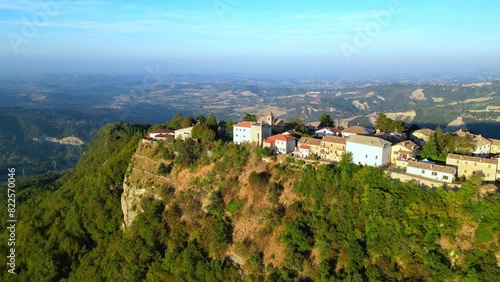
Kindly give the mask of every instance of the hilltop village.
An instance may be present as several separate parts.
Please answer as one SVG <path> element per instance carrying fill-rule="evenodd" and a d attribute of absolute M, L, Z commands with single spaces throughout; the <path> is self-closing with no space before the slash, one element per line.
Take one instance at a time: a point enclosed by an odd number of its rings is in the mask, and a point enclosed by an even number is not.
<path fill-rule="evenodd" d="M 444 132 L 438 127 L 434 130 L 427 128 L 422 129 L 414 128 L 403 132 L 404 124 L 399 121 L 393 121 L 381 113 L 376 122 L 375 130 L 360 126 L 354 126 L 346 128 L 336 128 L 332 120 L 325 114 L 327 121 L 316 125 L 302 125 L 302 133 L 294 128 L 290 129 L 286 121 L 276 117 L 270 110 L 267 116 L 259 118 L 255 117 L 233 124 L 231 130 L 226 129 L 221 133 L 235 144 L 252 143 L 268 149 L 269 154 L 284 155 L 300 159 L 319 161 L 326 163 L 339 162 L 346 153 L 354 164 L 382 167 L 390 171 L 405 175 L 405 180 L 427 180 L 434 184 L 452 183 L 478 176 L 486 184 L 493 184 L 500 179 L 500 140 L 492 139 L 466 131 Z M 149 132 L 145 138 L 150 141 L 165 141 L 173 138 L 184 140 L 194 138 L 193 133 L 195 125 L 175 130 L 159 129 Z"/>

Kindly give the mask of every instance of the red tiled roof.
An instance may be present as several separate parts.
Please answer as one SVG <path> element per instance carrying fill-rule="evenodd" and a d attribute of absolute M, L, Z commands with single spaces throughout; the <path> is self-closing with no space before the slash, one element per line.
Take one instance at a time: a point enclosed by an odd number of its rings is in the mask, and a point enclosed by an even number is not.
<path fill-rule="evenodd" d="M 289 135 L 279 134 L 277 135 L 271 136 L 267 138 L 266 139 L 264 142 L 269 143 L 271 143 L 277 140 L 284 141 L 288 141 L 297 139 L 294 137 Z"/>
<path fill-rule="evenodd" d="M 240 127 L 251 128 L 251 126 L 253 122 L 251 121 L 245 121 L 238 123 L 233 125 L 233 126 Z"/>

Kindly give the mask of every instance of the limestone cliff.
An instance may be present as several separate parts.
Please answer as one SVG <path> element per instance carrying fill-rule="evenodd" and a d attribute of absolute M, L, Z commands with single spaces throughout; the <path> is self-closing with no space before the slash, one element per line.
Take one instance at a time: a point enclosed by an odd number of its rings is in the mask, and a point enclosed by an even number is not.
<path fill-rule="evenodd" d="M 121 205 L 124 216 L 123 223 L 125 229 L 131 225 L 138 214 L 142 210 L 140 205 L 143 198 L 147 197 L 162 198 L 158 193 L 170 185 L 170 178 L 157 173 L 161 163 L 168 165 L 172 163 L 168 161 L 162 161 L 153 158 L 158 154 L 158 144 L 144 140 L 142 140 L 131 160 L 130 164 L 123 183 L 123 192 L 121 198 Z"/>

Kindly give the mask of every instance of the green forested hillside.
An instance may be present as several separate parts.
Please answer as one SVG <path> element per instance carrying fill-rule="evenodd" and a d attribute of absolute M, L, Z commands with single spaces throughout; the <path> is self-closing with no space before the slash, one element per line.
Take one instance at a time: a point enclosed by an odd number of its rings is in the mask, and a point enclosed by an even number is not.
<path fill-rule="evenodd" d="M 496 194 L 481 198 L 478 193 L 478 187 L 468 182 L 456 191 L 440 189 L 432 190 L 409 183 L 397 183 L 387 178 L 381 169 L 352 165 L 346 157 L 339 165 L 308 165 L 288 159 L 263 161 L 262 150 L 218 142 L 208 144 L 178 141 L 170 148 L 165 145 L 150 148 L 149 154 L 141 158 L 143 171 L 150 164 L 160 162 L 170 169 L 160 171 L 162 175 L 168 175 L 170 185 L 159 186 L 152 180 L 144 181 L 142 188 L 155 192 L 143 198 L 138 210 L 142 210 L 125 233 L 121 228 L 123 216 L 120 206 L 121 185 L 125 175 L 133 175 L 127 168 L 141 137 L 143 128 L 124 124 L 112 124 L 101 129 L 88 147 L 76 168 L 63 176 L 47 175 L 19 185 L 17 195 L 19 219 L 17 234 L 18 277 L 3 271 L 1 280 L 54 281 L 58 280 L 81 281 L 351 281 L 446 281 L 497 281 L 499 276 L 500 195 Z M 229 259 L 229 253 L 237 253 L 243 262 L 235 263 L 234 255 Z M 4 227 L 0 241 L 6 242 L 8 234 Z M 241 222 L 256 222 L 250 227 L 241 228 Z M 1 244 L 1 252 L 7 253 L 6 244 Z M 249 232 L 254 235 L 250 237 L 240 236 Z M 135 154 L 147 152 L 140 148 Z M 6 264 L 4 255 L 0 262 Z M 176 150 L 175 158 L 171 150 Z"/>

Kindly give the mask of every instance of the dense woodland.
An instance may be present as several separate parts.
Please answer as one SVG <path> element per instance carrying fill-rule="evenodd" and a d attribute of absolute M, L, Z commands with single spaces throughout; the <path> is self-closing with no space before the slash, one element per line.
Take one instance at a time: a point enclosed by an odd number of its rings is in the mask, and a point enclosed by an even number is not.
<path fill-rule="evenodd" d="M 477 186 L 467 181 L 460 190 L 430 189 L 411 183 L 398 183 L 387 178 L 381 169 L 352 165 L 348 155 L 337 165 L 316 165 L 290 159 L 261 166 L 252 171 L 267 153 L 260 149 L 213 141 L 213 135 L 205 132 L 211 126 L 205 125 L 201 131 L 201 142 L 179 141 L 158 147 L 154 157 L 166 161 L 158 173 L 164 175 L 172 173 L 172 168 L 196 171 L 210 165 L 210 171 L 191 182 L 192 190 L 183 193 L 175 192 L 176 186 L 163 187 L 159 198 L 143 198 L 141 205 L 143 211 L 126 231 L 122 227 L 123 216 L 120 204 L 121 186 L 132 156 L 148 127 L 116 123 L 103 127 L 85 149 L 76 169 L 62 175 L 50 174 L 17 183 L 17 211 L 19 220 L 16 246 L 17 262 L 16 277 L 3 270 L 1 281 L 142 281 L 367 281 L 409 280 L 424 281 L 440 281 L 460 279 L 467 281 L 499 281 L 500 196 L 495 194 L 480 198 Z M 233 234 L 235 221 L 247 216 L 262 216 L 261 236 L 241 242 L 235 242 Z M 283 261 L 273 265 L 264 258 L 266 239 L 273 233 L 279 234 L 275 239 L 285 253 Z M 248 206 L 247 199 L 236 196 L 241 186 L 263 197 L 265 204 Z M 242 267 L 226 257 L 226 248 L 235 244 L 247 261 Z M 281 201 L 285 183 L 291 182 L 296 201 L 285 203 Z M 199 195 L 208 195 L 211 203 L 202 209 Z M 1 241 L 7 242 L 8 231 L 2 226 Z M 7 254 L 7 244 L 0 244 L 0 252 Z M 248 173 L 248 179 L 241 180 L 240 173 Z M 6 256 L 1 256 L 0 263 L 6 265 Z M 3 196 L 1 205 L 6 206 L 6 200 Z"/>

